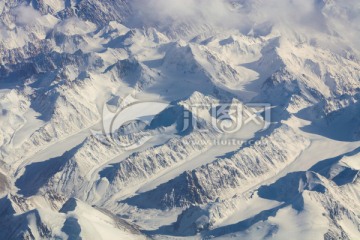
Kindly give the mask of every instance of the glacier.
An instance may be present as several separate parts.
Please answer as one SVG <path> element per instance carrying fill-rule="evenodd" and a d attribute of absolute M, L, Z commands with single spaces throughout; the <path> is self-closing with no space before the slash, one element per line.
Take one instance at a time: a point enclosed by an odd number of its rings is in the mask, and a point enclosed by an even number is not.
<path fill-rule="evenodd" d="M 4 0 L 0 2 L 0 239 L 290 239 L 360 239 L 360 116 L 360 3 L 356 0 L 280 0 L 276 1 L 248 0 Z M 233 111 L 237 106 L 250 115 L 239 131 L 220 132 L 228 127 L 231 116 L 226 114 L 224 123 L 213 129 L 214 113 L 224 105 Z M 265 117 L 266 111 L 270 111 L 271 117 L 264 126 L 255 125 L 256 121 Z M 263 106 L 272 106 L 252 116 L 251 106 Z"/>

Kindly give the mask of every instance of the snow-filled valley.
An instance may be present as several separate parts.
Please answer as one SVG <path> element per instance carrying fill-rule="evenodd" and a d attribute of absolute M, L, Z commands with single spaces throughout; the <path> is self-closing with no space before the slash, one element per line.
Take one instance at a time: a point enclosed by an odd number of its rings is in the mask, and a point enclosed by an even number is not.
<path fill-rule="evenodd" d="M 360 34 L 360 3 L 356 0 L 146 0 L 2 0 L 0 4 L 0 239 L 302 239 L 360 239 Z M 229 109 L 245 113 L 237 130 L 229 129 L 229 123 L 235 123 L 230 111 L 220 124 L 214 116 L 225 105 Z M 267 106 L 253 116 L 254 106 Z M 265 120 L 262 125 L 257 124 L 260 118 Z"/>

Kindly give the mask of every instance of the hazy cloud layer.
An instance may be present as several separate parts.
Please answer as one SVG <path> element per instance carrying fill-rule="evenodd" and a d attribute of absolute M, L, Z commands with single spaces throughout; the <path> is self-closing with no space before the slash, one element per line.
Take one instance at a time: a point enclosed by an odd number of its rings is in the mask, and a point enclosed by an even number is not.
<path fill-rule="evenodd" d="M 137 20 L 138 24 L 162 26 L 163 28 L 170 27 L 184 23 L 190 23 L 208 24 L 216 27 L 237 28 L 244 32 L 254 27 L 275 26 L 280 29 L 288 29 L 301 33 L 311 34 L 314 32 L 320 32 L 328 34 L 341 34 L 345 40 L 353 41 L 360 36 L 359 32 L 360 20 L 360 1 L 356 0 L 248 0 L 134 0 L 130 2 L 136 14 L 133 19 Z"/>
<path fill-rule="evenodd" d="M 41 17 L 41 16 L 40 12 L 39 12 L 30 6 L 23 5 L 19 5 L 21 6 L 14 8 L 12 12 L 14 15 L 16 24 L 21 25 L 29 25 L 36 22 L 37 19 Z"/>
<path fill-rule="evenodd" d="M 207 21 L 212 24 L 221 24 L 232 25 L 242 16 L 231 9 L 231 5 L 227 2 L 223 0 L 148 0 L 134 0 L 132 4 L 137 13 L 140 18 L 148 22 L 169 24 L 175 21 L 179 22 L 184 21 Z"/>
<path fill-rule="evenodd" d="M 282 22 L 282 23 L 289 22 L 293 23 L 296 22 L 307 22 L 314 19 L 318 20 L 318 9 L 321 4 L 319 0 L 239 0 L 237 1 L 223 0 L 139 0 L 135 0 L 131 3 L 138 17 L 148 23 L 158 23 L 169 24 L 175 21 L 207 21 L 211 24 L 217 24 L 232 27 L 236 26 L 241 21 L 253 22 L 260 23 L 261 21 Z"/>

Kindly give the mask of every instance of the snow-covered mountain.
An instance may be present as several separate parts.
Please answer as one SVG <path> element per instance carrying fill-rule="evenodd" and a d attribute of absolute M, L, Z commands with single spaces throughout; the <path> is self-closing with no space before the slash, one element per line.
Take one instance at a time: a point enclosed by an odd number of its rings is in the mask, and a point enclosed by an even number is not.
<path fill-rule="evenodd" d="M 360 3 L 356 0 L 281 0 L 275 1 L 253 0 L 4 0 L 0 2 L 0 239 L 290 239 L 360 239 L 360 233 L 360 101 Z M 236 131 L 229 131 L 229 113 L 218 126 L 213 114 L 223 109 L 242 109 L 242 126 Z M 261 127 L 252 116 L 254 106 L 268 106 L 256 115 L 259 120 L 272 116 Z"/>

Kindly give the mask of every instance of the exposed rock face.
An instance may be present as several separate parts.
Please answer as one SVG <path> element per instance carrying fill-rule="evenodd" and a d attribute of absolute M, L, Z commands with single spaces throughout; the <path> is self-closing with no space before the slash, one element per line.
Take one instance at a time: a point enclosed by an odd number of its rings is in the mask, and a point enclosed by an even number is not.
<path fill-rule="evenodd" d="M 357 239 L 360 231 L 359 141 L 360 137 L 359 99 L 360 93 L 359 5 L 356 1 L 281 1 L 271 4 L 258 0 L 250 1 L 230 0 L 196 1 L 190 0 L 180 4 L 175 1 L 81 0 L 11 0 L 0 1 L 0 239 L 144 239 L 148 237 L 162 239 L 178 237 L 204 239 L 217 237 L 243 239 L 287 239 L 290 234 L 296 239 Z M 242 115 L 240 131 L 223 133 L 233 123 L 230 109 L 240 106 Z M 254 114 L 254 105 L 268 104 L 271 113 L 267 128 L 257 125 L 255 121 L 264 118 L 267 113 L 265 109 Z M 222 123 L 213 113 L 222 115 Z"/>

